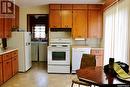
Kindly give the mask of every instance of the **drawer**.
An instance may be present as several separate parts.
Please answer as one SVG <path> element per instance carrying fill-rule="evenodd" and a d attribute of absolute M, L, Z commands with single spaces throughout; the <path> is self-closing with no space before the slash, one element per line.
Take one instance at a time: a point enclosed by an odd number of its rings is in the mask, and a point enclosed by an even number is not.
<path fill-rule="evenodd" d="M 8 60 L 12 58 L 11 52 L 4 54 L 3 57 L 3 61 Z"/>
<path fill-rule="evenodd" d="M 12 52 L 12 57 L 14 57 L 18 55 L 18 51 L 17 50 Z"/>
<path fill-rule="evenodd" d="M 0 58 L 0 62 L 2 62 L 3 56 L 1 54 Z"/>
<path fill-rule="evenodd" d="M 103 55 L 104 53 L 104 51 L 102 50 L 91 50 L 91 54 L 96 55 Z"/>

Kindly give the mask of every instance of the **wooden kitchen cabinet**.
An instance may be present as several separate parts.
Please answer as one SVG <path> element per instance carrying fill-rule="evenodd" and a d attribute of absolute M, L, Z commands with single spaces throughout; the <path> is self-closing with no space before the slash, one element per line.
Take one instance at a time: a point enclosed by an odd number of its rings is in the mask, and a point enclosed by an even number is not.
<path fill-rule="evenodd" d="M 15 15 L 14 13 L 15 17 L 13 18 L 12 19 L 12 27 L 15 28 L 19 28 L 19 8 L 16 4 L 15 7 Z"/>
<path fill-rule="evenodd" d="M 12 28 L 18 28 L 19 26 L 19 7 L 15 5 L 15 12 L 14 16 L 16 17 L 12 18 L 14 17 L 10 18 L 4 18 L 4 15 L 3 18 L 0 18 L 0 38 L 7 38 L 11 37 L 11 32 Z"/>
<path fill-rule="evenodd" d="M 11 78 L 12 76 L 12 66 L 11 59 L 4 61 L 3 62 L 3 72 L 4 82 Z"/>
<path fill-rule="evenodd" d="M 61 11 L 59 10 L 50 10 L 49 17 L 49 24 L 50 28 L 61 28 Z"/>
<path fill-rule="evenodd" d="M 102 38 L 103 28 L 103 14 L 102 10 L 101 5 L 96 5 L 98 6 L 94 5 L 90 5 L 88 8 L 88 38 Z"/>
<path fill-rule="evenodd" d="M 11 30 L 13 26 L 12 23 L 12 18 L 4 18 L 4 38 L 8 38 L 11 37 Z"/>
<path fill-rule="evenodd" d="M 86 38 L 87 34 L 87 10 L 73 10 L 73 25 L 72 34 L 73 38 Z"/>
<path fill-rule="evenodd" d="M 4 56 L 0 56 L 0 85 L 4 84 L 3 83 L 3 72 L 2 61 L 2 57 Z"/>
<path fill-rule="evenodd" d="M 59 5 L 55 4 L 57 5 L 50 5 L 49 22 L 50 20 L 49 24 L 50 28 L 72 28 L 72 12 L 71 8 L 72 10 L 72 5 Z"/>
<path fill-rule="evenodd" d="M 61 13 L 62 17 L 61 20 L 62 18 L 61 24 L 62 22 L 62 28 L 72 28 L 72 10 L 62 10 Z"/>
<path fill-rule="evenodd" d="M 15 75 L 18 71 L 18 51 L 14 51 L 13 53 L 12 51 L 12 74 Z"/>
<path fill-rule="evenodd" d="M 4 35 L 4 21 L 3 20 L 5 19 L 1 18 L 0 19 L 0 37 L 1 39 Z"/>
<path fill-rule="evenodd" d="M 93 49 L 91 50 L 91 54 L 95 55 L 96 57 L 96 66 L 103 66 L 103 62 L 104 58 L 103 60 L 104 56 L 104 52 L 102 48 L 100 49 L 101 48 L 97 49 Z"/>

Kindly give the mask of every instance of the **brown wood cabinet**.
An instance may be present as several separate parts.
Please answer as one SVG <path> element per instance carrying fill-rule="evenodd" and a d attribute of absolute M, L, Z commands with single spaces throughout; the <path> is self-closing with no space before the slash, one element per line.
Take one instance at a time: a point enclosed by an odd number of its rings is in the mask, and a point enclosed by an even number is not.
<path fill-rule="evenodd" d="M 72 28 L 72 11 L 71 8 L 72 10 L 72 5 L 55 5 L 57 6 L 53 5 L 50 5 L 49 21 L 49 23 L 50 28 Z"/>
<path fill-rule="evenodd" d="M 62 18 L 61 24 L 62 22 L 62 26 L 60 27 L 65 28 L 72 28 L 72 10 L 62 10 L 61 13 L 62 17 L 61 20 Z"/>
<path fill-rule="evenodd" d="M 13 53 L 12 51 L 12 74 L 15 75 L 18 71 L 18 51 L 14 51 Z"/>
<path fill-rule="evenodd" d="M 73 23 L 72 34 L 73 38 L 86 38 L 87 34 L 87 11 L 85 10 L 73 10 Z"/>
<path fill-rule="evenodd" d="M 10 18 L 6 18 L 5 16 L 5 19 L 3 15 L 3 18 L 0 18 L 0 29 L 1 27 L 0 32 L 0 38 L 7 38 L 11 37 L 11 29 L 14 28 L 18 28 L 19 26 L 19 7 L 15 5 L 15 12 L 14 16 L 16 17 L 12 18 L 14 17 Z"/>
<path fill-rule="evenodd" d="M 8 52 L 2 55 L 0 55 L 0 85 L 5 82 L 13 76 L 18 72 L 18 51 L 16 50 L 14 51 Z"/>
<path fill-rule="evenodd" d="M 4 38 L 8 38 L 11 37 L 11 30 L 13 26 L 12 25 L 12 18 L 5 18 L 4 21 Z"/>
<path fill-rule="evenodd" d="M 0 56 L 0 86 L 3 82 L 3 73 L 2 60 L 2 56 Z"/>
<path fill-rule="evenodd" d="M 4 34 L 4 23 L 3 18 L 0 18 L 0 38 L 2 38 Z"/>
<path fill-rule="evenodd" d="M 103 60 L 104 56 L 104 52 L 103 49 L 93 49 L 91 50 L 91 54 L 92 54 L 96 56 L 96 66 L 103 66 L 103 62 L 104 58 Z"/>
<path fill-rule="evenodd" d="M 49 17 L 49 24 L 50 28 L 61 28 L 61 11 L 59 10 L 50 10 Z"/>
<path fill-rule="evenodd" d="M 103 17 L 103 13 L 101 9 L 88 9 L 88 38 L 102 38 L 103 29 L 102 25 L 103 27 L 103 21 L 102 23 Z"/>
<path fill-rule="evenodd" d="M 4 61 L 3 62 L 3 72 L 4 82 L 5 82 L 12 77 L 12 68 L 11 59 Z"/>

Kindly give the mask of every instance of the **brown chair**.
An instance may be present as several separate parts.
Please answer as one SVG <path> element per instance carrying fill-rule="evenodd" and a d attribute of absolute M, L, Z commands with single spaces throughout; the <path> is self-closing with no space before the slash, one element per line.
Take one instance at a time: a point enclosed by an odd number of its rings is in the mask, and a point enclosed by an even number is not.
<path fill-rule="evenodd" d="M 80 68 L 80 69 L 85 68 L 90 66 L 94 66 L 95 67 L 96 66 L 96 62 L 95 55 L 87 54 L 83 54 L 81 61 Z M 86 82 L 81 81 L 77 78 L 76 78 L 72 80 L 72 84 L 71 87 L 73 87 L 74 84 L 78 84 L 79 86 L 80 87 L 80 85 L 89 86 L 90 86 L 92 85 Z"/>

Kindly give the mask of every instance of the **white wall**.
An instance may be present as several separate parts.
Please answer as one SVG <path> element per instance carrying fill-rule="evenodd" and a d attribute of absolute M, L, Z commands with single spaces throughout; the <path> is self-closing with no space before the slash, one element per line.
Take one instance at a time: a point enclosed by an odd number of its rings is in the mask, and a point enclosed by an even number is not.
<path fill-rule="evenodd" d="M 27 29 L 27 14 L 48 14 L 49 12 L 49 6 L 47 5 L 42 5 L 42 6 L 28 7 L 29 8 L 23 7 L 25 8 L 20 7 L 20 12 L 19 21 L 19 25 L 20 29 L 28 30 Z"/>

